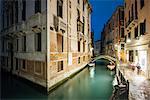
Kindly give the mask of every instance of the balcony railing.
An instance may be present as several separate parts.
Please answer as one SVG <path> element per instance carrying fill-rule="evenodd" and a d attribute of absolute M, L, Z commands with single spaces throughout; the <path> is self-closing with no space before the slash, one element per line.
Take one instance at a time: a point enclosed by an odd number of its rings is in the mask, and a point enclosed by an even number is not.
<path fill-rule="evenodd" d="M 137 18 L 131 17 L 129 21 L 128 19 L 128 22 L 126 24 L 126 29 L 129 30 L 137 24 L 138 22 Z"/>
<path fill-rule="evenodd" d="M 79 32 L 77 34 L 77 39 L 80 40 L 84 39 L 83 33 Z"/>
<path fill-rule="evenodd" d="M 34 15 L 29 18 L 29 23 L 28 23 L 30 27 L 33 27 L 40 26 L 42 23 L 41 19 L 42 21 L 41 14 L 42 13 L 38 13 Z"/>
<path fill-rule="evenodd" d="M 64 30 L 65 32 L 66 28 L 66 22 L 60 17 L 54 15 L 53 20 L 54 27 L 56 31 Z"/>
<path fill-rule="evenodd" d="M 79 20 L 77 20 L 77 30 L 78 32 L 82 32 L 83 34 L 83 23 Z"/>

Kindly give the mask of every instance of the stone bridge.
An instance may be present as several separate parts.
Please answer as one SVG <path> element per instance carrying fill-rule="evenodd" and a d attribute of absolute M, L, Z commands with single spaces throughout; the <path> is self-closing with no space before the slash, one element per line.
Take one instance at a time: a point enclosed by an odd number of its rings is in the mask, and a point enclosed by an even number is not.
<path fill-rule="evenodd" d="M 92 62 L 93 62 L 99 59 L 105 59 L 113 63 L 117 63 L 119 61 L 115 58 L 107 55 L 101 55 L 96 57 L 95 57 Z"/>

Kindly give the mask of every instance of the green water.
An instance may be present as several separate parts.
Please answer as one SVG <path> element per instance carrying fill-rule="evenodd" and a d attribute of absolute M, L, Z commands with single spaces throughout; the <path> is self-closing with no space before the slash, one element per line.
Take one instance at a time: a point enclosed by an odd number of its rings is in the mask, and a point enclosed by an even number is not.
<path fill-rule="evenodd" d="M 4 79 L 3 78 L 2 85 L 2 97 L 5 98 L 21 98 L 28 99 L 26 98 L 36 99 L 40 99 L 59 100 L 100 100 L 109 100 L 109 99 L 112 94 L 113 88 L 112 83 L 114 76 L 114 72 L 108 70 L 105 65 L 107 62 L 103 60 L 100 60 L 96 62 L 96 66 L 94 67 L 86 68 L 63 84 L 57 88 L 48 95 L 36 90 L 31 86 L 24 83 L 19 80 L 12 78 L 10 78 L 11 76 Z"/>

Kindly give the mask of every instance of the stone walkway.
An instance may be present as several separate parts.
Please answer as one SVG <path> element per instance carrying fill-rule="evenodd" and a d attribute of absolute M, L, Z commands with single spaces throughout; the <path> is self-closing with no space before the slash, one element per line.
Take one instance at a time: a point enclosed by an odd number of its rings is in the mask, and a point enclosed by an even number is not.
<path fill-rule="evenodd" d="M 130 80 L 129 90 L 129 94 L 130 100 L 150 100 L 150 81 L 145 79 L 143 76 L 137 76 L 139 75 L 135 76 L 134 77 L 132 80 L 131 82 Z"/>
<path fill-rule="evenodd" d="M 123 75 L 124 77 L 125 75 L 125 78 L 129 80 L 129 100 L 150 100 L 150 80 L 147 80 L 144 76 L 140 75 L 138 75 L 136 70 L 134 71 L 130 70 L 132 69 L 123 68 L 123 69 L 121 68 L 120 70 Z"/>

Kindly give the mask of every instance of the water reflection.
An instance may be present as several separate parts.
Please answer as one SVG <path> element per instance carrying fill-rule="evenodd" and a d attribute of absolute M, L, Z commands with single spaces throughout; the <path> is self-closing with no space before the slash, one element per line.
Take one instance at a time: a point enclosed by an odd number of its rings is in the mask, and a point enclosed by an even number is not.
<path fill-rule="evenodd" d="M 95 67 L 89 67 L 90 74 L 90 78 L 94 78 L 95 74 Z"/>
<path fill-rule="evenodd" d="M 19 80 L 12 78 L 10 81 L 8 77 L 3 77 L 3 79 L 2 83 L 3 83 L 2 87 L 3 94 L 2 92 L 2 97 L 7 98 L 5 99 L 12 98 L 16 99 L 21 98 L 31 98 L 35 99 L 36 98 L 40 99 L 57 100 L 95 100 L 93 99 L 107 100 L 109 99 L 112 93 L 113 89 L 112 83 L 114 75 L 109 73 L 112 73 L 107 69 L 105 65 L 103 65 L 105 62 L 101 60 L 99 61 L 97 61 L 95 67 L 92 67 L 86 68 L 83 70 L 78 74 L 71 79 L 70 79 L 62 85 L 48 95 L 46 95 L 36 90 L 31 86 L 28 85 L 24 83 Z M 17 83 L 17 85 L 12 85 L 12 83 Z"/>

